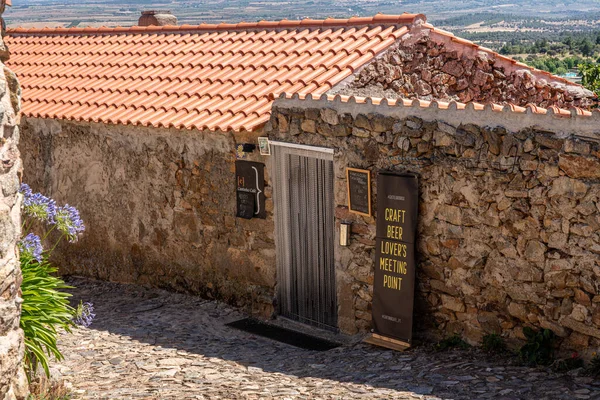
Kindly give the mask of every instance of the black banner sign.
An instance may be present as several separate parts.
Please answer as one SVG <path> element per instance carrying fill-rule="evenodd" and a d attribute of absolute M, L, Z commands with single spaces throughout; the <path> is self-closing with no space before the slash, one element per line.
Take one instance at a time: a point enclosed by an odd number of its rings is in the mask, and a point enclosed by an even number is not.
<path fill-rule="evenodd" d="M 236 174 L 237 190 L 236 194 L 237 202 L 237 217 L 249 219 L 253 218 L 266 218 L 264 188 L 264 164 L 255 162 L 236 160 Z"/>
<path fill-rule="evenodd" d="M 412 327 L 414 296 L 415 268 L 415 240 L 417 224 L 418 206 L 418 181 L 415 175 L 403 175 L 381 172 L 378 174 L 377 189 L 377 225 L 376 252 L 373 301 L 372 308 L 374 329 L 377 334 L 410 343 L 412 339 Z"/>
<path fill-rule="evenodd" d="M 369 216 L 371 215 L 371 192 L 370 171 L 352 168 L 347 168 L 346 172 L 347 174 L 347 180 L 349 211 L 359 214 Z"/>

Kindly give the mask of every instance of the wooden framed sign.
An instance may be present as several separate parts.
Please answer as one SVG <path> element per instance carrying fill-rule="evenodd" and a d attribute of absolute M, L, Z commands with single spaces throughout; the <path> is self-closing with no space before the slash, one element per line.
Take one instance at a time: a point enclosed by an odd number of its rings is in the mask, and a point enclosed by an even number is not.
<path fill-rule="evenodd" d="M 372 313 L 375 338 L 380 339 L 378 344 L 387 347 L 392 343 L 399 347 L 409 347 L 412 342 L 414 288 L 416 271 L 415 250 L 418 210 L 418 177 L 412 174 L 400 174 L 382 171 L 378 173 L 377 191 L 376 251 L 373 290 Z"/>
<path fill-rule="evenodd" d="M 346 168 L 348 203 L 349 211 L 360 215 L 371 216 L 371 184 L 370 171 L 361 169 L 351 168 Z"/>

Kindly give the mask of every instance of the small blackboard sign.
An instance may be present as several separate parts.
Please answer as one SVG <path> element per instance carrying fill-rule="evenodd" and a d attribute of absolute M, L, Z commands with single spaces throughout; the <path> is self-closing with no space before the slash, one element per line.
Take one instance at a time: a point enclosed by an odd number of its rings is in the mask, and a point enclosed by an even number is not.
<path fill-rule="evenodd" d="M 347 180 L 348 202 L 349 211 L 358 214 L 366 216 L 371 216 L 371 188 L 370 171 L 366 170 L 351 168 L 346 169 Z"/>
<path fill-rule="evenodd" d="M 266 218 L 264 187 L 264 164 L 256 162 L 237 160 L 235 165 L 236 167 L 236 179 L 237 187 L 236 191 L 237 209 L 237 217 L 248 219 L 255 218 Z"/>
<path fill-rule="evenodd" d="M 255 195 L 251 193 L 245 192 L 237 191 L 237 214 L 236 216 L 241 218 L 250 219 L 254 217 L 255 209 Z"/>

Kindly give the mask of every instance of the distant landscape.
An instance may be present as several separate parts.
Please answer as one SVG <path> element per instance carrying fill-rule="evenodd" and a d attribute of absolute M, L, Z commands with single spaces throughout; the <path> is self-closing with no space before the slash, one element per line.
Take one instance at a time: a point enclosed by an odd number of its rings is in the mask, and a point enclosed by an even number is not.
<path fill-rule="evenodd" d="M 597 62 L 600 55 L 600 0 L 566 0 L 562 1 L 542 0 L 395 0 L 291 0 L 287 1 L 267 0 L 144 1 L 136 0 L 13 0 L 14 5 L 5 15 L 8 27 L 25 27 L 128 26 L 135 25 L 142 10 L 169 10 L 177 16 L 180 24 L 190 24 L 290 19 L 362 16 L 372 15 L 381 12 L 391 14 L 406 12 L 427 14 L 428 21 L 459 36 L 466 38 L 505 54 L 514 56 L 538 68 L 561 74 L 566 73 L 582 62 Z"/>
<path fill-rule="evenodd" d="M 431 22 L 474 32 L 500 31 L 507 32 L 523 29 L 534 31 L 553 30 L 566 25 L 578 29 L 598 28 L 600 21 L 600 0 L 566 0 L 562 1 L 542 0 L 394 0 L 290 0 L 286 1 L 268 0 L 184 0 L 180 1 L 106 0 L 14 0 L 14 7 L 6 14 L 8 26 L 85 25 L 131 25 L 135 23 L 141 10 L 156 9 L 168 9 L 178 16 L 181 23 L 196 24 L 203 22 L 214 22 L 257 21 L 263 19 L 298 19 L 308 17 L 318 18 L 372 15 L 378 12 L 393 13 L 409 12 L 426 14 Z"/>

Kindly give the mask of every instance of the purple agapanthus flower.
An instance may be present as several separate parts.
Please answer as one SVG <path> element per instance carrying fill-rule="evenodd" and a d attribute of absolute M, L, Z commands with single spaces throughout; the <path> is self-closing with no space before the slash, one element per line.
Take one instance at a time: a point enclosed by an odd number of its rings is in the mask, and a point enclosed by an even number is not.
<path fill-rule="evenodd" d="M 30 255 L 39 262 L 42 262 L 42 257 L 43 249 L 40 237 L 32 233 L 30 233 L 19 242 L 19 248 L 21 252 Z"/>
<path fill-rule="evenodd" d="M 25 183 L 22 183 L 19 189 L 19 192 L 23 194 L 25 197 L 26 198 L 30 197 L 32 195 L 32 191 L 29 185 Z"/>
<path fill-rule="evenodd" d="M 19 191 L 24 195 L 23 208 L 25 214 L 46 222 L 53 223 L 55 222 L 56 209 L 56 205 L 55 201 L 39 193 L 33 193 L 28 184 L 22 184 Z"/>
<path fill-rule="evenodd" d="M 85 230 L 84 224 L 80 217 L 78 210 L 75 208 L 66 204 L 65 206 L 57 209 L 55 215 L 55 220 L 57 229 L 63 233 L 68 237 L 70 242 L 74 242 L 77 241 L 77 235 Z"/>
<path fill-rule="evenodd" d="M 95 316 L 93 304 L 89 302 L 83 303 L 81 301 L 77 308 L 74 322 L 78 325 L 85 327 L 89 327 L 91 324 Z"/>

